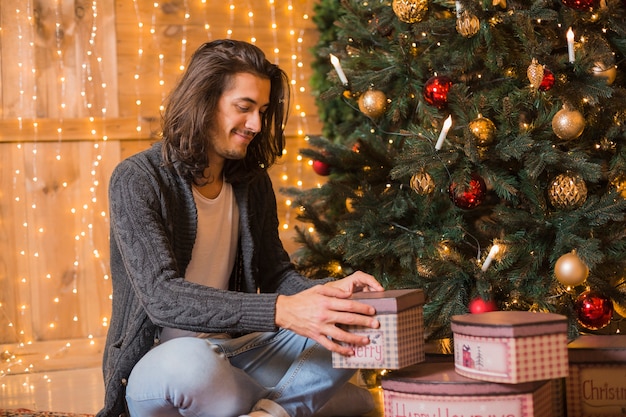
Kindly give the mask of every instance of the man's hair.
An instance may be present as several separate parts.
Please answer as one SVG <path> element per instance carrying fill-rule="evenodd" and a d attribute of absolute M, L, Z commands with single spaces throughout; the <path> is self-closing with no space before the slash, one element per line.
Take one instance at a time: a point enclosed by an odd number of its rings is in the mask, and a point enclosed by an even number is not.
<path fill-rule="evenodd" d="M 193 54 L 185 71 L 168 97 L 162 119 L 163 157 L 166 164 L 175 166 L 180 174 L 197 182 L 202 182 L 205 168 L 209 165 L 207 151 L 209 146 L 211 127 L 215 120 L 219 100 L 232 81 L 234 75 L 238 73 L 249 73 L 271 81 L 269 107 L 263 112 L 260 131 L 249 145 L 244 160 L 227 160 L 225 166 L 225 178 L 230 181 L 242 180 L 270 167 L 283 152 L 284 144 L 284 128 L 288 115 L 290 99 L 289 81 L 285 72 L 276 65 L 269 62 L 261 49 L 249 43 L 235 40 L 216 40 L 201 45 Z"/>

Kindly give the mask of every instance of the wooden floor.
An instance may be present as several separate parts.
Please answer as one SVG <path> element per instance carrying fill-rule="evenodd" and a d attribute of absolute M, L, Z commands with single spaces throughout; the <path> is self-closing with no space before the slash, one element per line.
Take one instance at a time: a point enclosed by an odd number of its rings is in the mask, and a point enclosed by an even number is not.
<path fill-rule="evenodd" d="M 72 341 L 70 349 L 67 344 L 52 343 L 33 347 L 34 346 L 20 348 L 18 354 L 9 350 L 10 346 L 0 346 L 4 361 L 0 365 L 0 409 L 11 409 L 24 408 L 34 410 L 94 414 L 101 409 L 104 392 L 100 364 L 102 340 Z M 383 417 L 382 394 L 381 389 L 371 389 L 377 404 L 376 409 L 364 417 Z"/>

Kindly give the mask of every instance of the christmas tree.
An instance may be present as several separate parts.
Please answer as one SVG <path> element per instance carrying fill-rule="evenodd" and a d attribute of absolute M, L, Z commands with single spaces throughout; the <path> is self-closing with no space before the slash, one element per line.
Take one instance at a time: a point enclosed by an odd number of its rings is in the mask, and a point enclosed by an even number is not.
<path fill-rule="evenodd" d="M 314 161 L 313 170 L 327 177 L 322 187 L 308 190 L 284 189 L 300 207 L 299 218 L 313 227 L 298 229 L 297 238 L 303 247 L 293 256 L 300 270 L 311 277 L 342 276 L 358 269 L 375 275 L 386 288 L 422 288 L 426 294 L 425 323 L 429 340 L 450 338 L 450 317 L 495 309 L 555 312 L 569 317 L 571 338 L 582 332 L 617 332 L 626 313 L 626 62 L 626 2 L 622 0 L 379 0 L 321 0 L 314 16 L 321 33 L 316 55 L 314 86 L 324 127 L 323 136 L 309 138 L 311 147 L 300 151 Z"/>

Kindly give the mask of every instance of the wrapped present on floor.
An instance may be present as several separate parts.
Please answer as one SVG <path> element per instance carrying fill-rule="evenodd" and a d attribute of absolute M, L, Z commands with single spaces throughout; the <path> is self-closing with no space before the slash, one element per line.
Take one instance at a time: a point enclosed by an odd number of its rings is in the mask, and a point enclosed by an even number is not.
<path fill-rule="evenodd" d="M 520 311 L 494 311 L 484 313 L 453 316 L 451 320 L 454 341 L 455 363 L 456 371 L 464 376 L 485 381 L 514 384 L 532 381 L 538 381 L 565 377 L 568 373 L 567 342 L 567 318 L 559 314 Z"/>
<path fill-rule="evenodd" d="M 380 292 L 363 292 L 355 293 L 352 298 L 372 306 L 376 309 L 375 318 L 379 320 L 381 326 L 377 329 L 372 329 L 360 326 L 341 326 L 351 333 L 367 336 L 371 341 L 367 346 L 354 346 L 354 356 L 344 356 L 333 352 L 333 367 L 337 368 L 384 369 L 398 369 L 424 361 L 424 330 L 423 315 L 424 293 L 419 289 L 408 290 L 391 290 Z"/>
<path fill-rule="evenodd" d="M 568 417 L 626 417 L 626 335 L 583 335 L 568 345 L 569 363 L 569 375 L 566 381 L 567 413 Z"/>
<path fill-rule="evenodd" d="M 518 384 L 505 384 L 488 382 L 465 377 L 457 373 L 453 362 L 431 363 L 427 362 L 389 373 L 382 378 L 385 417 L 443 417 L 462 416 L 487 417 L 491 416 L 506 417 L 562 417 L 562 402 L 557 401 L 554 380 L 529 382 Z"/>

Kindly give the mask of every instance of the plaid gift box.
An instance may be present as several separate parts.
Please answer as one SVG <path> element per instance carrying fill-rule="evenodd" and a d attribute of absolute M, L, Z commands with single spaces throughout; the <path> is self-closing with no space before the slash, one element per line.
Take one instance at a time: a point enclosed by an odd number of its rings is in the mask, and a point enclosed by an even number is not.
<path fill-rule="evenodd" d="M 487 381 L 515 384 L 525 382 L 566 377 L 568 373 L 567 346 L 567 318 L 559 314 L 518 311 L 495 311 L 485 313 L 452 316 L 451 323 L 454 338 L 455 366 L 458 373 L 467 377 Z"/>
<path fill-rule="evenodd" d="M 387 369 L 397 369 L 415 364 L 423 361 L 425 356 L 424 349 L 424 333 L 423 314 L 424 294 L 422 290 L 416 289 L 408 290 L 391 290 L 380 292 L 363 292 L 355 293 L 351 298 L 372 306 L 376 309 L 375 318 L 379 320 L 381 326 L 377 329 L 372 329 L 360 326 L 341 326 L 351 333 L 367 336 L 371 342 L 365 346 L 353 346 L 355 355 L 347 357 L 333 352 L 332 363 L 334 368 Z"/>
<path fill-rule="evenodd" d="M 454 363 L 450 362 L 431 363 L 427 362 L 389 373 L 382 378 L 385 417 L 425 416 L 429 417 L 460 416 L 553 417 L 561 415 L 559 410 L 555 410 L 556 404 L 553 398 L 555 394 L 552 381 L 536 381 L 519 384 L 499 384 L 467 378 L 455 372 Z"/>
<path fill-rule="evenodd" d="M 583 335 L 568 345 L 569 363 L 570 371 L 566 383 L 567 413 L 568 417 L 619 417 L 626 416 L 626 335 Z"/>

